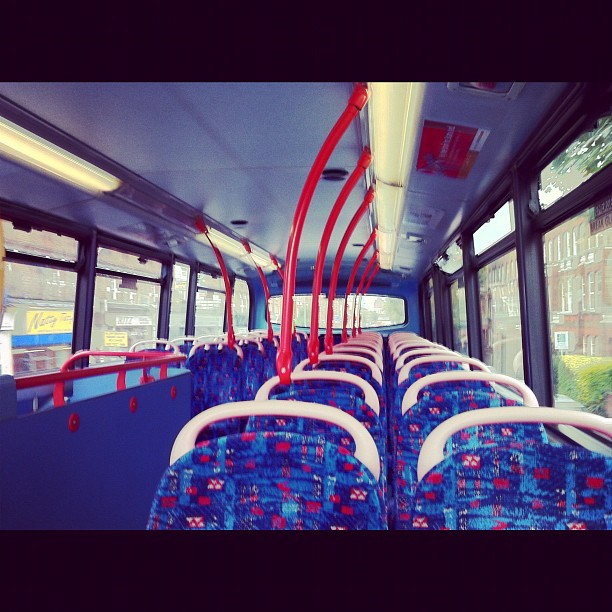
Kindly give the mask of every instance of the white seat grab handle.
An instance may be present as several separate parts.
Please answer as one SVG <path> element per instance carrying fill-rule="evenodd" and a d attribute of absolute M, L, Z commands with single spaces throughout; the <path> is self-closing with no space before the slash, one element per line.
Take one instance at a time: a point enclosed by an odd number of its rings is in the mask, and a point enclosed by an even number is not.
<path fill-rule="evenodd" d="M 470 365 L 472 365 L 485 372 L 490 372 L 490 368 L 481 361 L 473 358 L 457 355 L 452 353 L 448 353 L 447 356 L 435 355 L 420 357 L 410 361 L 403 366 L 398 373 L 398 385 L 405 381 L 408 377 L 411 369 L 416 366 L 431 363 L 443 362 L 460 363 Z"/>
<path fill-rule="evenodd" d="M 194 448 L 198 435 L 204 428 L 212 423 L 232 418 L 255 416 L 282 416 L 318 419 L 341 427 L 349 433 L 355 442 L 355 457 L 364 464 L 378 481 L 380 477 L 380 458 L 374 441 L 371 435 L 363 425 L 353 417 L 339 410 L 329 410 L 329 407 L 307 402 L 284 400 L 267 400 L 257 401 L 253 400 L 227 403 L 205 410 L 186 423 L 177 436 L 173 445 L 170 458 L 170 465 Z"/>
<path fill-rule="evenodd" d="M 488 382 L 496 382 L 512 388 L 522 396 L 524 405 L 529 406 L 537 406 L 539 405 L 536 397 L 532 390 L 520 381 L 511 377 L 505 375 L 487 372 L 464 371 L 449 371 L 432 374 L 425 376 L 414 383 L 407 389 L 402 400 L 402 414 L 404 414 L 413 406 L 417 403 L 419 392 L 428 385 L 441 382 L 479 381 Z"/>
<path fill-rule="evenodd" d="M 359 363 L 367 365 L 371 372 L 374 379 L 378 384 L 382 386 L 382 373 L 375 363 L 364 357 L 348 354 L 335 353 L 330 355 L 323 353 L 318 356 L 319 362 L 326 361 L 346 361 L 355 363 Z M 296 365 L 293 372 L 298 372 L 305 371 L 305 367 L 310 363 L 309 359 L 306 359 Z"/>
<path fill-rule="evenodd" d="M 395 370 L 398 372 L 406 363 L 407 359 L 420 355 L 420 356 L 439 355 L 448 355 L 463 356 L 459 353 L 448 349 L 430 348 L 419 348 L 402 353 L 395 362 Z"/>
<path fill-rule="evenodd" d="M 452 435 L 465 428 L 477 425 L 500 423 L 537 423 L 562 424 L 591 429 L 612 437 L 612 419 L 590 413 L 546 407 L 499 407 L 497 408 L 484 408 L 458 414 L 449 418 L 432 430 L 423 443 L 419 456 L 417 466 L 417 476 L 419 481 L 436 465 L 444 459 L 444 450 L 447 441 Z"/>
<path fill-rule="evenodd" d="M 293 372 L 291 375 L 291 381 L 313 380 L 334 381 L 347 382 L 356 386 L 364 392 L 365 400 L 366 404 L 379 416 L 380 412 L 380 405 L 378 396 L 375 390 L 368 382 L 353 374 L 349 373 L 324 370 Z M 271 390 L 280 384 L 280 376 L 273 376 L 262 385 L 255 396 L 255 401 L 266 400 L 270 400 L 269 395 Z"/>

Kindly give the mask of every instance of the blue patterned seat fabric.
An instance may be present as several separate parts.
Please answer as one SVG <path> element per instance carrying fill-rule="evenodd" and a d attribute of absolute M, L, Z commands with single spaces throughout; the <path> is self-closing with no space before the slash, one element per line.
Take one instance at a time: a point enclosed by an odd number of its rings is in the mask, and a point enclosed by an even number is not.
<path fill-rule="evenodd" d="M 340 409 L 360 421 L 373 437 L 381 460 L 381 487 L 386 495 L 387 487 L 386 432 L 378 415 L 365 403 L 363 391 L 354 385 L 343 381 L 305 380 L 294 381 L 289 385 L 277 385 L 269 395 L 269 399 L 286 400 L 296 400 L 317 403 Z M 297 432 L 310 435 L 321 434 L 343 446 L 349 446 L 352 452 L 354 450 L 353 441 L 344 429 L 317 419 L 306 419 L 282 417 L 250 417 L 246 426 L 246 431 L 279 430 Z"/>
<path fill-rule="evenodd" d="M 299 335 L 299 337 L 294 333 L 291 340 L 292 360 L 292 367 L 294 370 L 298 363 L 309 357 L 308 356 L 307 342 L 302 334 Z"/>
<path fill-rule="evenodd" d="M 376 392 L 379 400 L 379 417 L 384 431 L 387 431 L 388 426 L 388 422 L 386 402 L 386 390 L 373 378 L 371 368 L 366 364 L 353 362 L 339 358 L 331 361 L 320 361 L 314 369 L 309 363 L 304 370 L 322 370 L 344 372 L 356 375 L 370 384 Z M 341 355 L 337 353 L 337 358 Z"/>
<path fill-rule="evenodd" d="M 147 524 L 147 529 L 258 530 L 290 529 L 295 530 L 383 530 L 387 529 L 382 492 L 371 473 L 347 449 L 328 442 L 325 438 L 286 432 L 262 432 L 237 434 L 205 441 L 167 468 L 158 488 Z"/>
<path fill-rule="evenodd" d="M 243 366 L 243 392 L 242 399 L 246 401 L 253 400 L 257 392 L 266 379 L 266 355 L 260 351 L 258 345 L 251 342 L 241 345 L 244 357 Z"/>
<path fill-rule="evenodd" d="M 207 351 L 203 346 L 197 348 L 193 355 L 187 359 L 187 366 L 192 373 L 192 396 L 191 409 L 192 417 L 207 409 L 223 403 L 243 400 L 244 386 L 242 360 L 236 351 L 223 344 L 220 350 L 216 345 L 211 345 Z M 229 419 L 225 421 L 212 424 L 203 435 L 204 439 L 236 433 L 241 430 L 240 419 Z"/>
<path fill-rule="evenodd" d="M 391 496 L 394 501 L 389 507 L 390 519 L 397 529 L 403 529 L 410 521 L 409 509 L 417 484 L 416 468 L 421 447 L 428 434 L 438 425 L 451 416 L 459 413 L 481 408 L 522 405 L 521 403 L 505 397 L 489 388 L 484 388 L 479 381 L 468 381 L 478 383 L 480 387 L 472 388 L 467 382 L 436 384 L 423 390 L 417 403 L 403 415 L 397 425 L 397 434 L 390 473 L 393 479 L 391 483 Z M 547 437 L 542 424 L 516 424 L 499 424 L 473 427 L 453 436 L 451 440 L 452 450 L 467 449 L 484 444 L 507 444 L 509 440 L 527 440 L 547 443 Z"/>
<path fill-rule="evenodd" d="M 264 371 L 263 378 L 264 382 L 272 377 L 277 375 L 276 361 L 277 349 L 273 342 L 266 338 L 261 340 L 265 352 L 264 365 Z"/>
<path fill-rule="evenodd" d="M 411 518 L 405 527 L 410 529 L 497 530 L 557 530 L 612 529 L 612 458 L 569 446 L 535 443 L 516 443 L 508 446 L 486 446 L 467 452 L 457 452 L 448 456 L 428 473 L 417 487 L 409 514 Z"/>

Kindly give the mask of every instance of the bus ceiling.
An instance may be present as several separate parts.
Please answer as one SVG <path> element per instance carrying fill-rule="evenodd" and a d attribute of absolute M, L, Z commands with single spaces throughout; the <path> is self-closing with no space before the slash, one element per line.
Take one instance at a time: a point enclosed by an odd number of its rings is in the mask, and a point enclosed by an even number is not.
<path fill-rule="evenodd" d="M 580 86 L 561 83 L 246 83 L 26 83 L 0 83 L 0 198 L 5 209 L 16 216 L 24 209 L 81 233 L 94 226 L 99 233 L 218 269 L 217 257 L 195 226 L 198 218 L 220 237 L 216 242 L 232 274 L 257 279 L 257 266 L 273 275 L 276 260 L 284 267 L 294 209 L 313 159 L 348 101 L 356 111 L 321 171 L 322 179 L 316 185 L 300 242 L 298 277 L 311 274 L 331 208 L 367 146 L 373 159 L 349 194 L 330 237 L 325 262 L 329 271 L 346 227 L 371 186 L 376 192 L 373 209 L 357 223 L 339 273 L 346 280 L 361 248 L 377 225 L 381 269 L 377 282 L 392 274 L 420 278 L 439 254 L 440 245 L 449 242 L 479 204 L 506 176 L 516 156 L 547 115 Z M 242 248 L 245 239 L 250 243 L 252 257 Z M 357 90 L 361 99 L 349 102 Z"/>

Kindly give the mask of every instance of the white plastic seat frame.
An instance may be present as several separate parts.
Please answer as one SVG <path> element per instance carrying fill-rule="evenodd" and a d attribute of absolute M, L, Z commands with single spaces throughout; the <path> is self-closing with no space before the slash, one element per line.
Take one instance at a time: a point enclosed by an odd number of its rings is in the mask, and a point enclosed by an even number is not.
<path fill-rule="evenodd" d="M 382 388 L 382 373 L 375 363 L 368 359 L 357 355 L 345 354 L 338 354 L 338 353 L 329 355 L 321 352 L 318 357 L 319 362 L 328 361 L 345 361 L 367 365 L 371 372 L 374 379 Z M 305 359 L 297 364 L 293 372 L 300 372 L 305 371 L 305 367 L 310 363 L 309 359 Z M 316 369 L 316 364 L 312 367 Z"/>
<path fill-rule="evenodd" d="M 194 343 L 197 339 L 195 336 L 179 336 L 179 337 L 171 339 L 170 342 L 179 345 L 183 343 L 190 342 Z"/>
<path fill-rule="evenodd" d="M 407 359 L 418 356 L 429 356 L 447 355 L 462 356 L 460 353 L 446 349 L 432 348 L 420 348 L 408 351 L 401 354 L 395 363 L 395 371 L 399 371 L 405 364 Z"/>
<path fill-rule="evenodd" d="M 193 417 L 181 430 L 176 437 L 170 456 L 170 466 L 181 457 L 191 451 L 195 446 L 198 435 L 210 424 L 228 419 L 255 416 L 282 416 L 318 419 L 338 426 L 346 430 L 355 442 L 355 456 L 372 474 L 378 482 L 380 477 L 380 458 L 373 438 L 364 426 L 355 418 L 340 410 L 329 410 L 329 407 L 308 402 L 284 400 L 254 400 L 227 403 L 210 408 Z"/>
<path fill-rule="evenodd" d="M 426 339 L 413 332 L 394 332 L 388 336 L 388 345 L 392 351 L 398 343 L 404 341 L 426 341 Z"/>
<path fill-rule="evenodd" d="M 424 376 L 408 387 L 402 400 L 402 415 L 417 403 L 418 399 L 418 394 L 426 387 L 433 384 L 443 382 L 477 381 L 493 383 L 497 383 L 514 389 L 522 398 L 524 406 L 539 406 L 537 398 L 531 389 L 521 381 L 505 375 L 487 372 L 467 371 L 469 370 L 459 371 L 453 371 L 441 372 Z"/>
<path fill-rule="evenodd" d="M 140 349 L 136 348 L 149 344 L 164 344 L 164 350 L 167 350 L 168 348 L 172 348 L 174 354 L 181 354 L 179 347 L 175 342 L 165 339 L 153 339 L 149 340 L 143 340 L 139 341 L 134 344 L 129 348 L 129 352 L 136 352 Z"/>
<path fill-rule="evenodd" d="M 417 466 L 417 477 L 419 481 L 434 467 L 444 459 L 444 451 L 448 438 L 462 429 L 478 425 L 501 423 L 530 423 L 563 424 L 594 430 L 608 436 L 612 436 L 612 419 L 589 413 L 546 407 L 513 407 L 509 408 L 500 407 L 498 408 L 484 408 L 458 414 L 450 417 L 431 431 L 423 443 L 419 456 Z"/>
<path fill-rule="evenodd" d="M 373 338 L 364 338 L 361 336 L 354 337 L 350 337 L 346 342 L 342 342 L 333 346 L 340 346 L 353 345 L 362 346 L 370 348 L 374 350 L 382 350 L 383 346 L 383 342 Z"/>
<path fill-rule="evenodd" d="M 420 357 L 410 361 L 404 365 L 398 373 L 398 385 L 401 385 L 404 381 L 408 379 L 410 370 L 414 367 L 425 364 L 441 362 L 459 363 L 473 366 L 484 372 L 491 372 L 490 367 L 479 360 L 461 355 L 455 355 L 451 353 L 447 356 L 443 355 L 435 355 Z"/>
<path fill-rule="evenodd" d="M 407 342 L 403 342 L 399 343 L 391 353 L 392 360 L 395 362 L 401 355 L 404 352 L 418 348 L 436 348 L 442 350 L 450 350 L 449 348 L 444 346 L 440 344 L 434 343 L 427 341 L 422 342 L 412 341 Z"/>
<path fill-rule="evenodd" d="M 244 337 L 236 338 L 236 340 L 240 346 L 250 343 L 257 345 L 259 352 L 265 355 L 265 350 L 261 341 L 261 338 L 257 337 L 249 337 L 248 336 Z"/>
<path fill-rule="evenodd" d="M 375 413 L 378 417 L 380 414 L 380 405 L 378 396 L 375 390 L 369 383 L 358 376 L 350 373 L 322 370 L 320 371 L 304 371 L 291 373 L 291 382 L 300 381 L 313 381 L 317 380 L 330 381 L 346 382 L 354 385 L 364 392 L 364 401 Z M 264 383 L 258 391 L 254 399 L 258 401 L 269 400 L 269 394 L 280 382 L 280 376 L 273 376 Z M 336 409 L 335 407 L 328 406 L 329 408 Z"/>
<path fill-rule="evenodd" d="M 216 346 L 218 350 L 221 350 L 221 347 L 228 344 L 227 341 L 224 340 L 212 342 L 210 341 L 203 340 L 201 341 L 196 341 L 191 348 L 188 356 L 190 359 L 195 352 L 197 348 L 201 347 L 205 347 L 206 350 L 210 350 L 210 346 Z M 237 343 L 234 346 L 235 349 L 242 361 L 244 358 L 242 349 Z"/>
<path fill-rule="evenodd" d="M 345 353 L 361 355 L 369 355 L 382 372 L 383 370 L 383 363 L 382 356 L 375 350 L 364 346 L 345 344 L 340 344 L 335 346 L 334 344 L 333 353 L 337 354 L 341 354 Z"/>

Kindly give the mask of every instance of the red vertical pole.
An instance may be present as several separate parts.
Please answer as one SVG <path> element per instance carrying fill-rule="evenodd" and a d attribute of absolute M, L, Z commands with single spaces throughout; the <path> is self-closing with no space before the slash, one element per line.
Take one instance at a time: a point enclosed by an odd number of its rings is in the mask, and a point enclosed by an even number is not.
<path fill-rule="evenodd" d="M 338 277 L 341 261 L 350 238 L 359 221 L 367 210 L 374 199 L 374 187 L 370 187 L 364 198 L 362 203 L 356 212 L 348 226 L 343 237 L 335 258 L 330 280 L 328 294 L 328 305 L 326 327 L 326 333 L 324 345 L 326 354 L 331 354 L 333 350 L 332 321 L 333 319 L 333 302 L 335 298 Z"/>
<path fill-rule="evenodd" d="M 223 276 L 226 294 L 226 307 L 228 326 L 228 346 L 233 349 L 235 345 L 235 340 L 232 317 L 232 310 L 231 306 L 232 302 L 232 290 L 227 270 L 222 256 L 218 248 L 213 243 L 208 233 L 208 229 L 203 220 L 199 219 L 196 222 L 196 226 L 199 231 L 205 234 L 214 252 L 220 267 Z"/>
<path fill-rule="evenodd" d="M 351 337 L 356 337 L 356 322 L 357 300 L 361 292 L 365 282 L 365 280 L 377 259 L 379 254 L 379 250 L 375 250 L 374 254 L 368 263 L 363 273 L 355 295 L 355 306 L 353 310 L 352 331 Z"/>
<path fill-rule="evenodd" d="M 265 295 L 266 305 L 267 331 L 267 338 L 271 343 L 273 339 L 273 332 L 270 318 L 269 305 L 269 301 L 270 297 L 269 288 L 263 271 L 259 265 L 253 260 L 261 281 Z M 249 243 L 245 239 L 242 243 L 247 253 L 250 255 L 252 251 Z"/>
<path fill-rule="evenodd" d="M 380 264 L 377 264 L 370 278 L 367 282 L 362 294 L 362 298 L 367 293 L 370 287 L 373 280 L 380 270 Z M 361 301 L 360 303 L 359 315 L 358 328 L 358 333 L 360 334 L 362 333 L 361 326 Z"/>
<path fill-rule="evenodd" d="M 352 290 L 357 271 L 367 251 L 373 243 L 376 237 L 377 231 L 375 227 L 368 240 L 362 249 L 355 262 L 347 285 L 345 297 L 343 322 L 342 337 L 342 342 L 345 343 L 348 339 L 346 328 L 347 324 L 347 310 L 348 298 Z"/>
<path fill-rule="evenodd" d="M 353 172 L 343 187 L 333 207 L 323 232 L 315 266 L 312 293 L 311 324 L 311 331 L 308 343 L 308 351 L 310 363 L 314 365 L 318 362 L 319 346 L 318 332 L 319 324 L 319 297 L 321 290 L 324 264 L 329 241 L 339 215 L 349 195 L 371 162 L 372 157 L 369 149 L 365 148 Z"/>
<path fill-rule="evenodd" d="M 292 354 L 291 345 L 293 309 L 293 298 L 295 287 L 295 276 L 300 237 L 307 211 L 318 181 L 325 166 L 335 147 L 348 127 L 367 101 L 368 95 L 367 88 L 362 84 L 357 84 L 350 98 L 346 108 L 332 129 L 321 149 L 311 169 L 304 186 L 295 212 L 288 243 L 283 291 L 281 334 L 280 345 L 277 356 L 276 365 L 281 384 L 290 384 Z"/>

